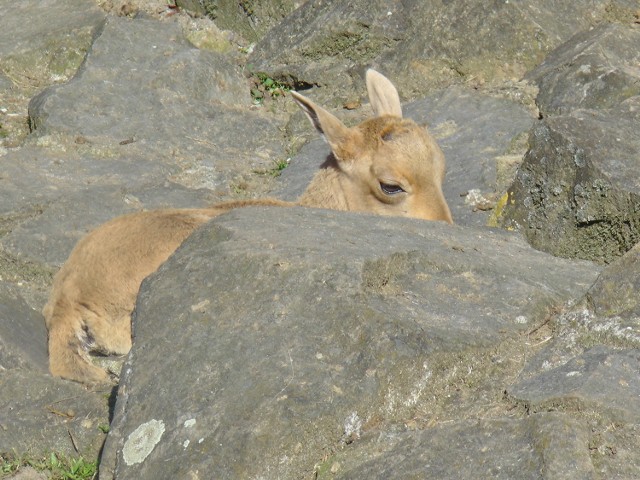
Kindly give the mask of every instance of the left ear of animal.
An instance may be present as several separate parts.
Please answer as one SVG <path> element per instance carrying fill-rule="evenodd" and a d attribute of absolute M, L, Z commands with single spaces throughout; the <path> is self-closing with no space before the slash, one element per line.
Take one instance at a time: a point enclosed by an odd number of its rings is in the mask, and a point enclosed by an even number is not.
<path fill-rule="evenodd" d="M 342 121 L 326 110 L 305 97 L 295 92 L 291 92 L 294 99 L 306 115 L 312 124 L 328 143 L 334 155 L 338 161 L 346 160 L 352 157 L 352 151 L 357 145 L 358 132 L 344 125 Z"/>
<path fill-rule="evenodd" d="M 372 107 L 376 116 L 390 115 L 402 118 L 402 110 L 399 95 L 396 89 L 389 79 L 373 69 L 369 69 L 366 73 L 366 83 L 370 101 Z"/>

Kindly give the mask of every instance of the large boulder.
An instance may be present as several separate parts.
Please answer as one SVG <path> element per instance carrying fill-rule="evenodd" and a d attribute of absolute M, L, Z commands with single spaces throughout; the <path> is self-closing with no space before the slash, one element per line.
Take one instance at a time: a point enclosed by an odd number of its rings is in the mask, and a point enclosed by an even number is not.
<path fill-rule="evenodd" d="M 215 177 L 225 172 L 264 168 L 270 165 L 270 158 L 282 156 L 282 146 L 273 139 L 279 137 L 276 124 L 256 112 L 249 112 L 252 103 L 247 82 L 239 69 L 222 54 L 196 49 L 184 37 L 178 24 L 139 19 L 133 20 L 115 17 L 108 20 L 100 36 L 94 43 L 82 68 L 71 82 L 45 90 L 31 101 L 29 110 L 31 122 L 38 137 L 60 134 L 71 135 L 104 148 L 131 145 L 131 151 L 149 158 L 181 165 L 185 183 L 189 180 L 188 169 L 197 170 L 199 174 L 191 173 L 201 184 L 207 176 L 213 177 L 205 185 L 211 189 L 219 188 L 221 180 Z M 182 139 L 191 140 L 182 148 Z"/>
<path fill-rule="evenodd" d="M 101 478 L 187 477 L 200 471 L 217 478 L 298 478 L 312 475 L 316 466 L 363 435 L 384 435 L 410 423 L 423 428 L 431 420 L 457 420 L 451 429 L 443 428 L 439 442 L 462 433 L 464 422 L 507 412 L 500 401 L 507 379 L 521 368 L 522 349 L 526 349 L 526 334 L 539 328 L 552 310 L 586 291 L 600 270 L 592 263 L 564 261 L 533 250 L 515 236 L 499 231 L 465 229 L 440 223 L 305 209 L 240 209 L 219 218 L 194 234 L 163 267 L 143 284 L 134 318 L 134 346 L 123 369 L 115 416 L 101 460 Z M 529 423 L 512 424 L 522 448 L 527 448 Z M 537 467 L 521 457 L 516 466 L 535 473 Z M 487 426 L 497 433 L 499 424 Z M 387 478 L 382 473 L 367 478 Z M 181 462 L 166 461 L 180 456 Z"/>
<path fill-rule="evenodd" d="M 533 246 L 560 256 L 584 258 L 608 263 L 623 254 L 640 241 L 640 137 L 637 133 L 640 126 L 640 74 L 634 67 L 640 58 L 640 31 L 635 27 L 609 26 L 578 35 L 564 45 L 531 75 L 541 86 L 538 102 L 545 117 L 532 130 L 529 140 L 530 148 L 510 190 L 504 213 L 504 225 L 520 229 Z"/>
<path fill-rule="evenodd" d="M 619 24 L 605 24 L 591 30 L 581 32 L 549 54 L 542 63 L 526 75 L 527 80 L 537 83 L 539 90 L 537 103 L 542 115 L 565 114 L 577 109 L 614 110 L 622 103 L 631 98 L 640 95 L 637 67 L 640 57 L 640 32 L 638 28 Z"/>
<path fill-rule="evenodd" d="M 529 138 L 530 147 L 511 187 L 504 211 L 504 225 L 519 229 L 533 246 L 560 256 L 584 258 L 602 262 L 609 262 L 625 253 L 640 240 L 640 191 L 638 185 L 638 173 L 640 166 L 640 138 L 636 135 L 640 122 L 640 97 L 636 97 L 613 112 L 602 113 L 594 111 L 580 110 L 567 115 L 549 117 L 535 126 Z"/>

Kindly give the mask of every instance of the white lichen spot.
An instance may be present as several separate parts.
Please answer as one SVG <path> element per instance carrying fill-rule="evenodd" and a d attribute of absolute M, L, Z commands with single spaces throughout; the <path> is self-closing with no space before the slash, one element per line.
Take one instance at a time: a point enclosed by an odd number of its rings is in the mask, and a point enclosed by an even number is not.
<path fill-rule="evenodd" d="M 526 317 L 521 315 L 519 316 L 517 316 L 515 320 L 517 324 L 526 324 L 528 321 Z"/>
<path fill-rule="evenodd" d="M 578 371 L 571 371 L 566 374 L 567 377 L 580 376 L 582 375 L 582 373 Z"/>
<path fill-rule="evenodd" d="M 190 443 L 190 439 L 189 441 L 188 439 L 183 442 L 183 448 L 186 450 Z"/>
<path fill-rule="evenodd" d="M 193 427 L 196 423 L 196 419 L 189 419 L 184 422 L 184 426 L 185 428 L 189 428 Z"/>
<path fill-rule="evenodd" d="M 640 342 L 640 335 L 637 334 L 631 326 L 625 326 L 621 325 L 620 317 L 614 317 L 603 323 L 595 324 L 591 327 L 594 332 L 605 333 L 609 334 L 616 338 L 639 344 Z"/>
<path fill-rule="evenodd" d="M 129 466 L 143 462 L 148 456 L 159 442 L 165 430 L 165 426 L 163 421 L 153 419 L 140 426 L 128 436 L 123 448 L 123 456 L 125 463 Z"/>
<path fill-rule="evenodd" d="M 346 418 L 343 425 L 344 431 L 344 435 L 345 439 L 350 440 L 360 438 L 361 431 L 362 425 L 362 421 L 355 410 Z"/>
<path fill-rule="evenodd" d="M 207 308 L 210 304 L 210 300 L 206 299 L 196 304 L 192 305 L 191 306 L 191 311 L 195 313 L 203 313 L 207 311 Z"/>
<path fill-rule="evenodd" d="M 432 375 L 432 371 L 428 369 L 428 365 L 425 361 L 423 364 L 423 373 L 419 380 L 416 383 L 405 403 L 405 406 L 412 406 L 416 405 L 426 387 L 427 387 L 428 382 Z"/>

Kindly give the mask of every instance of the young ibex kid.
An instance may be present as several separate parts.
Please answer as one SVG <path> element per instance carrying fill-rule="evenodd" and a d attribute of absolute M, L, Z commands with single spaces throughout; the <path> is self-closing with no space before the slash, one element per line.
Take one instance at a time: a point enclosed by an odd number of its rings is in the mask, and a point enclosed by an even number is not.
<path fill-rule="evenodd" d="M 48 333 L 50 371 L 54 375 L 88 384 L 110 382 L 110 376 L 106 371 L 92 364 L 89 357 L 89 351 L 120 355 L 125 354 L 131 349 L 131 315 L 141 283 L 145 277 L 157 270 L 194 230 L 211 219 L 232 209 L 251 205 L 278 206 L 297 205 L 453 222 L 441 189 L 445 173 L 444 155 L 432 137 L 413 121 L 402 119 L 401 105 L 397 91 L 388 79 L 376 71 L 368 70 L 366 77 L 367 88 L 375 117 L 349 129 L 338 118 L 301 95 L 292 92 L 293 98 L 329 144 L 333 155 L 317 173 L 297 203 L 290 203 L 272 199 L 232 201 L 201 209 L 166 209 L 134 213 L 116 218 L 96 228 L 78 242 L 67 261 L 55 277 L 50 298 L 43 310 Z"/>

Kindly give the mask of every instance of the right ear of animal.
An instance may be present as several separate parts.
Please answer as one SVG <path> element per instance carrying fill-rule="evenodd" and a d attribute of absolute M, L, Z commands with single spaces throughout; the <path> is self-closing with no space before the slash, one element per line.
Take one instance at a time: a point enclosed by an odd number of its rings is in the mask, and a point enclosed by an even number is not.
<path fill-rule="evenodd" d="M 376 116 L 389 115 L 402 118 L 402 110 L 399 95 L 395 87 L 390 80 L 378 72 L 372 69 L 368 69 L 366 73 L 366 84 L 370 102 Z"/>
<path fill-rule="evenodd" d="M 305 97 L 293 91 L 291 93 L 294 99 L 306 115 L 312 124 L 328 143 L 333 153 L 337 160 L 345 160 L 350 157 L 349 152 L 354 143 L 354 137 L 357 135 L 355 131 L 344 125 L 342 121 L 326 110 Z"/>

